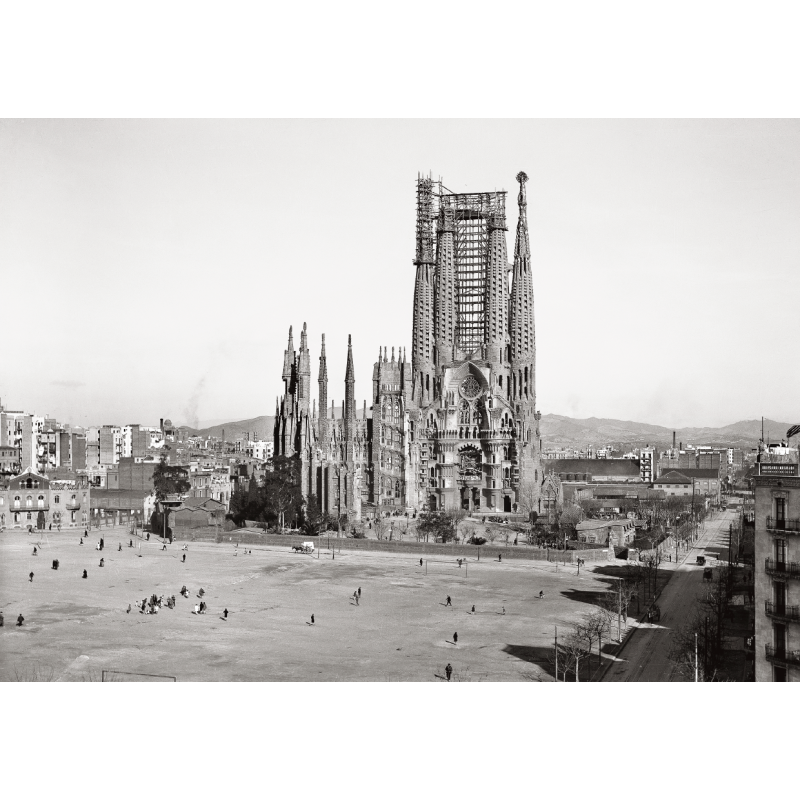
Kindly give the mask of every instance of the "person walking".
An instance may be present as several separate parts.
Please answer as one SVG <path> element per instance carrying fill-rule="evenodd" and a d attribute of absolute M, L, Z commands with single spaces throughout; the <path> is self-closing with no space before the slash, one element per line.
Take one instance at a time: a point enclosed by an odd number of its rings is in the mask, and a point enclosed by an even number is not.
<path fill-rule="evenodd" d="M 362 591 L 360 586 L 358 589 L 358 595 L 360 598 L 361 594 Z"/>
<path fill-rule="evenodd" d="M 475 605 L 473 605 L 471 611 L 472 614 L 476 613 L 476 610 Z"/>
<path fill-rule="evenodd" d="M 446 601 L 445 605 L 448 606 L 452 606 L 451 597 L 448 595 L 446 599 Z"/>
<path fill-rule="evenodd" d="M 314 625 L 315 623 L 315 617 L 313 613 L 311 615 L 311 624 Z"/>
<path fill-rule="evenodd" d="M 540 590 L 539 595 L 538 594 L 539 599 L 543 599 L 544 597 L 544 592 Z"/>
<path fill-rule="evenodd" d="M 458 640 L 458 636 L 457 632 L 454 632 L 453 637 L 453 643 L 456 644 L 457 644 Z"/>
<path fill-rule="evenodd" d="M 29 575 L 29 581 L 32 582 L 33 580 L 34 574 L 32 570 Z"/>
<path fill-rule="evenodd" d="M 132 609 L 131 604 L 129 603 L 127 608 L 126 613 L 130 613 Z"/>
<path fill-rule="evenodd" d="M 0 612 L 0 627 L 4 627 L 4 616 L 2 612 Z"/>
<path fill-rule="evenodd" d="M 227 608 L 225 608 L 223 613 L 224 615 L 224 617 L 226 620 L 228 616 L 228 612 Z"/>
<path fill-rule="evenodd" d="M 79 542 L 80 545 L 83 545 L 83 538 L 81 538 Z"/>
<path fill-rule="evenodd" d="M 186 553 L 183 553 L 182 558 L 182 563 L 185 563 L 186 557 Z"/>
<path fill-rule="evenodd" d="M 502 562 L 502 554 L 499 554 L 498 557 L 498 561 L 501 562 Z"/>
<path fill-rule="evenodd" d="M 24 618 L 22 614 L 20 614 L 17 619 L 17 625 L 18 627 L 22 627 L 24 620 Z"/>
<path fill-rule="evenodd" d="M 359 605 L 359 599 L 357 591 L 354 591 L 353 596 L 354 599 L 356 603 L 356 605 Z"/>
<path fill-rule="evenodd" d="M 86 569 L 83 570 L 82 578 L 86 579 L 87 577 L 88 579 L 88 574 Z"/>
<path fill-rule="evenodd" d="M 423 564 L 423 560 L 424 559 L 420 558 L 419 563 L 419 564 L 422 568 Z"/>
<path fill-rule="evenodd" d="M 450 663 L 448 663 L 445 668 L 446 678 L 447 681 L 450 682 L 452 673 L 452 667 Z"/>
<path fill-rule="evenodd" d="M 37 551 L 37 547 L 35 545 L 33 549 L 33 554 L 34 556 L 38 555 Z"/>

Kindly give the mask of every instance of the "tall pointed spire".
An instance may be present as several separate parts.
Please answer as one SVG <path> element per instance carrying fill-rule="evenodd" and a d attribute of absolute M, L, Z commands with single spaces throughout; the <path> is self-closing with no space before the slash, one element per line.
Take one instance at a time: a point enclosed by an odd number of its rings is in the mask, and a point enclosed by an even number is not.
<path fill-rule="evenodd" d="M 435 317 L 435 341 L 440 365 L 450 363 L 453 359 L 457 325 L 457 307 L 455 235 L 455 213 L 453 208 L 444 208 L 440 211 L 437 229 L 438 239 L 434 309 Z"/>
<path fill-rule="evenodd" d="M 346 458 L 349 462 L 353 460 L 353 444 L 355 433 L 356 411 L 354 386 L 355 382 L 353 362 L 352 343 L 351 336 L 348 336 L 348 349 L 347 364 L 345 380 L 345 397 L 343 408 L 344 431 L 346 443 Z"/>
<path fill-rule="evenodd" d="M 326 353 L 325 342 L 325 335 L 323 332 L 322 339 L 318 381 L 319 399 L 320 414 L 318 424 L 318 435 L 321 446 L 325 446 L 328 439 L 328 422 L 326 417 L 327 407 L 327 388 L 328 382 Z"/>
<path fill-rule="evenodd" d="M 307 413 L 310 405 L 311 383 L 311 378 L 310 355 L 307 344 L 307 328 L 304 321 L 302 332 L 297 364 L 298 390 L 298 405 L 301 412 Z"/>
<path fill-rule="evenodd" d="M 293 369 L 295 364 L 295 354 L 293 342 L 293 333 L 292 326 L 290 326 L 289 331 L 287 348 L 284 355 L 284 361 L 282 379 L 283 377 L 287 393 L 289 390 L 293 373 Z"/>
<path fill-rule="evenodd" d="M 484 304 L 485 304 L 484 333 L 483 340 L 486 346 L 486 357 L 495 367 L 499 368 L 508 330 L 508 261 L 506 239 L 505 194 L 495 196 L 496 210 L 490 214 L 487 222 L 488 234 L 488 260 L 486 274 Z"/>
<path fill-rule="evenodd" d="M 415 259 L 416 271 L 413 318 L 412 341 L 412 368 L 414 373 L 415 397 L 431 399 L 429 389 L 434 373 L 434 286 L 435 282 L 434 237 L 433 231 L 434 217 L 434 183 L 432 179 L 418 176 L 417 191 L 416 255 Z"/>
<path fill-rule="evenodd" d="M 347 381 L 355 381 L 354 374 L 353 361 L 351 336 L 348 334 L 348 349 L 347 362 L 346 375 L 345 379 Z"/>
<path fill-rule="evenodd" d="M 527 219 L 527 206 L 525 184 L 529 177 L 522 171 L 516 177 L 521 186 L 518 197 L 519 213 L 514 254 L 513 281 L 510 308 L 510 328 L 512 381 L 512 398 L 531 402 L 535 405 L 535 346 L 534 307 Z"/>

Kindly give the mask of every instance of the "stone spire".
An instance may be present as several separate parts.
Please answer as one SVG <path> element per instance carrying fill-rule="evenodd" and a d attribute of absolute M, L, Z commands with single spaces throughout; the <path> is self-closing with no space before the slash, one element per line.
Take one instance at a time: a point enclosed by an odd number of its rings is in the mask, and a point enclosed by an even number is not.
<path fill-rule="evenodd" d="M 445 207 L 440 213 L 437 231 L 438 238 L 437 259 L 437 275 L 435 305 L 435 339 L 440 365 L 450 363 L 453 359 L 457 322 L 457 304 L 455 246 L 454 240 L 455 222 L 454 209 Z"/>
<path fill-rule="evenodd" d="M 508 330 L 508 262 L 506 242 L 506 222 L 504 209 L 491 214 L 488 220 L 488 260 L 485 289 L 485 319 L 484 342 L 486 346 L 486 357 L 497 369 L 499 365 Z"/>
<path fill-rule="evenodd" d="M 328 382 L 326 353 L 325 342 L 325 335 L 323 332 L 322 339 L 318 381 L 320 414 L 318 424 L 318 435 L 321 447 L 327 443 L 328 433 L 328 427 L 326 415 L 327 407 L 327 388 Z"/>
<path fill-rule="evenodd" d="M 285 385 L 285 391 L 287 395 L 292 388 L 292 380 L 295 363 L 295 354 L 293 342 L 293 337 L 292 326 L 290 326 L 289 331 L 287 348 L 284 355 L 284 361 L 282 377 Z"/>
<path fill-rule="evenodd" d="M 434 300 L 435 266 L 433 251 L 433 199 L 434 183 L 432 179 L 418 176 L 417 185 L 417 243 L 415 260 L 416 270 L 413 317 L 412 342 L 412 364 L 415 386 L 415 397 L 429 399 L 434 375 Z"/>
<path fill-rule="evenodd" d="M 309 412 L 311 388 L 310 386 L 311 380 L 310 355 L 307 344 L 307 329 L 305 321 L 301 334 L 301 340 L 298 358 L 298 365 L 297 370 L 298 376 L 298 405 L 301 412 Z"/>
<path fill-rule="evenodd" d="M 510 308 L 510 331 L 513 398 L 530 402 L 535 405 L 535 343 L 533 293 L 527 220 L 527 206 L 525 184 L 529 177 L 521 171 L 516 177 L 521 186 L 518 197 L 519 213 L 514 254 L 513 279 Z"/>

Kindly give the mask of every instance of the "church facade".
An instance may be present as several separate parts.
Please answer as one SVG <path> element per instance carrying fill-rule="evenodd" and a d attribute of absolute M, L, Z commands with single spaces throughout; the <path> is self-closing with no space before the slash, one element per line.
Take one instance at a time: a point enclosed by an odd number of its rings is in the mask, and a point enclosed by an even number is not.
<path fill-rule="evenodd" d="M 356 409 L 352 343 L 348 343 L 344 401 L 337 419 L 333 402 L 329 414 L 327 359 L 323 334 L 318 373 L 319 411 L 311 399 L 311 363 L 305 323 L 302 330 L 299 351 L 295 352 L 291 327 L 283 367 L 284 395 L 276 401 L 274 434 L 275 454 L 300 456 L 304 497 L 314 493 L 322 510 L 334 516 L 347 514 L 349 522 L 386 511 L 463 509 L 482 514 L 541 511 L 541 444 L 535 386 L 535 342 L 532 270 L 527 222 L 526 174 L 517 174 L 519 215 L 512 264 L 507 258 L 505 192 L 453 193 L 433 179 L 418 176 L 414 305 L 410 363 L 403 348 L 381 348 L 373 368 L 370 408 Z"/>

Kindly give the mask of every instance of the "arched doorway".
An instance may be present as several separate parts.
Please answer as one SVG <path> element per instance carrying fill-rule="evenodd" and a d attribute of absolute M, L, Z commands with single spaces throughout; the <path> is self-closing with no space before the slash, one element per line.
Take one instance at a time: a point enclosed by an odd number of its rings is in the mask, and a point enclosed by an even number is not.
<path fill-rule="evenodd" d="M 40 510 L 37 515 L 37 529 L 42 530 L 45 528 L 45 516 L 44 511 Z"/>
<path fill-rule="evenodd" d="M 428 499 L 428 507 L 429 511 L 433 512 L 437 510 L 437 500 L 435 495 L 430 495 Z"/>
<path fill-rule="evenodd" d="M 506 512 L 510 513 L 512 509 L 511 508 L 511 500 L 510 496 L 506 495 L 505 497 L 504 495 L 504 512 Z"/>
<path fill-rule="evenodd" d="M 461 506 L 463 510 L 470 511 L 470 491 L 469 487 L 463 487 L 461 491 Z"/>

